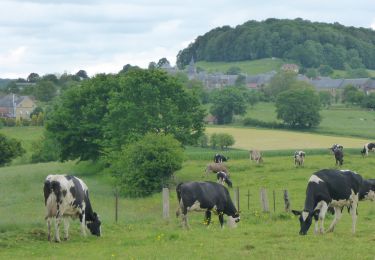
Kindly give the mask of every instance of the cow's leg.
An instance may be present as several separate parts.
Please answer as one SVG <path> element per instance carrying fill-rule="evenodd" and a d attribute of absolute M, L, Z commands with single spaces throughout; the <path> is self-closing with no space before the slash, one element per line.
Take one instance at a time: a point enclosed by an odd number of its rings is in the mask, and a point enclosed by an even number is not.
<path fill-rule="evenodd" d="M 222 229 L 224 226 L 223 227 L 224 222 L 224 213 L 223 212 L 219 212 L 219 221 Z"/>
<path fill-rule="evenodd" d="M 336 207 L 334 208 L 335 212 L 334 219 L 331 224 L 328 230 L 326 231 L 329 232 L 333 232 L 335 227 L 335 226 L 341 218 L 342 216 L 342 208 Z"/>
<path fill-rule="evenodd" d="M 86 228 L 85 217 L 85 213 L 83 210 L 81 215 L 80 213 L 79 219 L 80 217 L 81 227 L 81 231 L 83 236 L 86 237 Z"/>
<path fill-rule="evenodd" d="M 48 241 L 51 241 L 51 221 L 52 221 L 50 217 L 48 217 L 47 220 L 48 234 Z"/>
<path fill-rule="evenodd" d="M 58 211 L 56 218 L 55 219 L 55 242 L 61 242 L 59 234 L 59 228 L 61 220 L 61 216 Z"/>
<path fill-rule="evenodd" d="M 69 232 L 68 234 L 70 224 L 69 219 L 66 217 L 63 218 L 64 224 L 64 240 L 68 240 L 69 236 Z"/>
<path fill-rule="evenodd" d="M 327 212 L 328 208 L 328 205 L 324 202 L 322 205 L 321 209 L 320 210 L 319 216 L 320 226 L 319 233 L 322 234 L 324 233 L 324 222 L 325 216 Z"/>
<path fill-rule="evenodd" d="M 357 213 L 358 199 L 358 194 L 353 196 L 353 201 L 350 207 L 350 213 L 352 217 L 352 233 L 355 234 L 356 228 Z"/>
<path fill-rule="evenodd" d="M 211 211 L 209 210 L 208 209 L 205 213 L 205 223 L 208 227 L 211 221 Z"/>

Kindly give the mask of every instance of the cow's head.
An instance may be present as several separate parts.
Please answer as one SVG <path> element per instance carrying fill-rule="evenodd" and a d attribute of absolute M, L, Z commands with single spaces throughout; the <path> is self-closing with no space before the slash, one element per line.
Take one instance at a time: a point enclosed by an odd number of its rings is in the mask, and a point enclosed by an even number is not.
<path fill-rule="evenodd" d="M 92 235 L 101 236 L 101 222 L 98 215 L 94 212 L 93 215 L 93 221 L 87 223 L 87 226 L 90 231 Z"/>
<path fill-rule="evenodd" d="M 231 216 L 234 220 L 237 224 L 240 220 L 240 212 L 238 211 L 233 215 Z"/>
<path fill-rule="evenodd" d="M 300 226 L 301 229 L 300 230 L 299 234 L 302 235 L 306 235 L 312 223 L 313 218 L 317 218 L 317 217 L 319 214 L 319 210 L 316 210 L 312 212 L 292 210 L 293 214 L 299 216 Z"/>

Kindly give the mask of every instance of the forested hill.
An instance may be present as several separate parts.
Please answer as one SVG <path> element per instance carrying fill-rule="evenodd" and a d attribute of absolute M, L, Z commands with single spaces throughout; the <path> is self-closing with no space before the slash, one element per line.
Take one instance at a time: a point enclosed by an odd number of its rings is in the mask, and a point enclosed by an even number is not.
<path fill-rule="evenodd" d="M 318 67 L 323 64 L 328 65 L 335 69 L 343 69 L 349 65 L 352 69 L 364 67 L 370 69 L 375 69 L 375 31 L 371 29 L 350 27 L 344 26 L 338 23 L 329 24 L 325 23 L 312 22 L 298 18 L 294 20 L 281 19 L 268 19 L 262 22 L 252 21 L 247 22 L 234 28 L 228 26 L 218 27 L 199 37 L 186 48 L 180 51 L 177 56 L 177 64 L 179 68 L 182 68 L 190 62 L 192 57 L 197 61 L 219 61 L 228 62 L 232 61 L 253 60 L 264 58 L 275 57 L 293 60 L 301 65 L 305 67 Z"/>

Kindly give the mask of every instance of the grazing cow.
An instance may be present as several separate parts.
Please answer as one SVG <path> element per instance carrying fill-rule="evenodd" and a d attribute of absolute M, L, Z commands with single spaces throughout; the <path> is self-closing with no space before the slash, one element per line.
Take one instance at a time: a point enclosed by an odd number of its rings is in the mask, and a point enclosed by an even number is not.
<path fill-rule="evenodd" d="M 315 233 L 324 233 L 324 219 L 329 206 L 334 208 L 334 218 L 327 232 L 332 232 L 342 215 L 342 209 L 346 206 L 349 208 L 352 219 L 352 233 L 355 233 L 355 228 L 357 216 L 357 207 L 359 198 L 359 194 L 362 183 L 362 177 L 354 172 L 347 170 L 323 169 L 313 174 L 309 179 L 306 191 L 305 205 L 303 211 L 292 210 L 293 213 L 300 216 L 300 235 L 306 235 L 314 217 L 315 221 Z M 320 219 L 320 229 L 318 229 L 319 221 Z"/>
<path fill-rule="evenodd" d="M 336 161 L 336 165 L 341 165 L 339 166 L 343 165 L 343 159 L 344 155 L 342 150 L 340 149 L 335 149 L 334 152 L 334 156 Z"/>
<path fill-rule="evenodd" d="M 177 196 L 179 204 L 179 207 L 176 213 L 177 218 L 182 212 L 183 227 L 189 228 L 187 217 L 187 211 L 205 211 L 205 223 L 210 224 L 211 220 L 211 211 L 218 214 L 220 224 L 223 228 L 224 214 L 234 218 L 235 222 L 240 222 L 240 216 L 231 199 L 227 188 L 220 184 L 208 181 L 206 182 L 187 182 L 178 184 L 176 188 Z"/>
<path fill-rule="evenodd" d="M 375 201 L 375 179 L 364 179 L 361 186 L 359 194 L 359 200 L 368 200 Z"/>
<path fill-rule="evenodd" d="M 218 172 L 222 172 L 220 171 L 227 173 L 228 177 L 230 174 L 228 171 L 228 170 L 224 164 L 218 163 L 211 163 L 209 164 L 208 164 L 205 171 L 207 176 L 208 174 L 208 173 L 212 172 L 216 173 Z"/>
<path fill-rule="evenodd" d="M 55 218 L 55 236 L 54 238 L 55 242 L 60 242 L 59 230 L 59 226 L 62 219 L 64 220 L 64 239 L 68 239 L 69 222 L 68 217 L 72 217 L 74 219 L 78 217 L 81 223 L 81 230 L 83 235 L 86 236 L 86 226 L 93 235 L 100 236 L 101 234 L 101 229 L 100 227 L 101 223 L 97 214 L 93 210 L 89 198 L 88 189 L 85 183 L 80 179 L 74 176 L 56 175 L 48 175 L 44 183 L 44 194 L 46 209 L 46 217 L 48 228 L 48 240 L 51 241 L 51 223 L 53 218 Z"/>
<path fill-rule="evenodd" d="M 254 150 L 256 149 L 252 150 L 249 151 L 250 155 L 250 160 L 257 162 L 255 163 L 259 163 L 263 162 L 263 159 L 260 151 L 258 150 Z"/>
<path fill-rule="evenodd" d="M 294 162 L 296 167 L 298 166 L 302 166 L 304 165 L 305 153 L 304 151 L 296 151 L 294 154 Z"/>
<path fill-rule="evenodd" d="M 328 148 L 333 154 L 335 150 L 338 149 L 343 150 L 343 146 L 339 144 L 333 144 L 331 148 Z"/>
<path fill-rule="evenodd" d="M 362 156 L 366 156 L 364 155 L 368 156 L 368 152 L 370 151 L 374 151 L 375 145 L 375 143 L 368 143 L 364 145 L 364 147 L 361 152 Z"/>
<path fill-rule="evenodd" d="M 221 171 L 217 173 L 217 182 L 223 185 L 224 185 L 225 182 L 230 188 L 232 187 L 232 183 L 230 179 L 229 178 L 229 177 L 225 172 Z"/>
<path fill-rule="evenodd" d="M 214 162 L 217 163 L 221 163 L 225 161 L 229 160 L 229 157 L 225 157 L 224 155 L 219 154 L 215 154 L 214 158 Z"/>

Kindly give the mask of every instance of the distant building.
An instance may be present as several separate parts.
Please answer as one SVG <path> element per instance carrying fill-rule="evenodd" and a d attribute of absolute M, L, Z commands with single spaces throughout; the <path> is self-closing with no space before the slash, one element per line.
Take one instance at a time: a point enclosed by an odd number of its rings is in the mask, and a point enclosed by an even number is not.
<path fill-rule="evenodd" d="M 285 71 L 289 71 L 293 72 L 298 73 L 299 69 L 299 66 L 295 64 L 283 64 L 281 68 L 281 70 Z"/>
<path fill-rule="evenodd" d="M 192 57 L 187 69 L 187 73 L 189 80 L 194 79 L 196 78 L 197 74 L 197 70 L 195 65 L 194 58 Z"/>
<path fill-rule="evenodd" d="M 31 112 L 36 108 L 36 104 L 35 103 L 30 97 L 26 96 L 18 96 L 14 94 L 10 94 L 5 96 L 0 97 L 0 117 L 19 118 L 29 119 L 30 117 Z"/>

